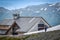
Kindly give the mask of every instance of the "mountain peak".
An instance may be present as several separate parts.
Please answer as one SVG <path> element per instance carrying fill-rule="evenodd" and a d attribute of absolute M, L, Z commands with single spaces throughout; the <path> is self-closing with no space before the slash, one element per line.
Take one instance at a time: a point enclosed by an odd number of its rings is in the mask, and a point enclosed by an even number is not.
<path fill-rule="evenodd" d="M 0 7 L 0 12 L 4 12 L 9 10 L 4 8 L 5 7 Z"/>
<path fill-rule="evenodd" d="M 4 7 L 0 7 L 0 9 L 6 9 Z"/>

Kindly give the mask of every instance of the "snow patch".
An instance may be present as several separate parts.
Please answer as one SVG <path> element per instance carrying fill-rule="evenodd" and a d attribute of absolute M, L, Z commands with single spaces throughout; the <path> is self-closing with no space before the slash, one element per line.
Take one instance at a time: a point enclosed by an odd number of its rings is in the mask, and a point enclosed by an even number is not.
<path fill-rule="evenodd" d="M 58 9 L 57 7 L 57 11 L 59 11 L 60 10 L 60 6 Z"/>
<path fill-rule="evenodd" d="M 48 5 L 51 6 L 53 5 Z"/>
<path fill-rule="evenodd" d="M 60 30 L 60 25 L 56 26 L 53 26 L 55 27 L 49 28 L 48 27 L 47 32 L 51 31 Z"/>
<path fill-rule="evenodd" d="M 39 13 L 41 11 L 35 11 L 35 13 Z"/>
<path fill-rule="evenodd" d="M 58 30 L 60 30 L 60 25 L 58 25 L 47 29 L 47 32 Z M 46 31 L 44 30 L 39 30 L 41 31 L 30 32 L 22 34 L 25 35 L 29 35 L 37 33 L 41 33 Z"/>
<path fill-rule="evenodd" d="M 54 6 L 56 4 L 51 4 L 48 6 Z"/>
<path fill-rule="evenodd" d="M 44 11 L 42 10 L 46 11 L 48 9 L 46 8 L 42 8 L 39 10 Z"/>
<path fill-rule="evenodd" d="M 42 11 L 44 8 L 39 9 Z"/>
<path fill-rule="evenodd" d="M 43 10 L 46 11 L 48 9 L 46 8 Z"/>

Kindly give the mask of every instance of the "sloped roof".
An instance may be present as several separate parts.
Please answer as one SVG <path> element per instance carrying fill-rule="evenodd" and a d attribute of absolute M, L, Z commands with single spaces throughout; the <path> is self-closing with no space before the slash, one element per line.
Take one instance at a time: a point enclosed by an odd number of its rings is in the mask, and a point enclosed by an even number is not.
<path fill-rule="evenodd" d="M 36 17 L 23 17 L 16 21 L 16 22 L 20 27 L 20 29 L 19 30 L 23 32 L 26 32 L 30 29 L 35 25 L 36 22 L 37 24 L 37 21 L 40 21 L 40 18 Z"/>
<path fill-rule="evenodd" d="M 38 24 L 41 23 L 43 24 L 44 23 L 41 19 L 43 18 L 40 17 L 20 17 L 19 19 L 15 20 L 18 25 L 20 28 L 21 29 L 16 30 L 22 32 L 28 32 L 38 21 Z M 12 25 L 14 21 L 13 19 L 6 19 L 0 23 L 0 25 Z"/>
<path fill-rule="evenodd" d="M 15 21 L 12 19 L 5 19 L 1 21 L 0 24 L 1 25 L 13 25 L 11 24 Z"/>

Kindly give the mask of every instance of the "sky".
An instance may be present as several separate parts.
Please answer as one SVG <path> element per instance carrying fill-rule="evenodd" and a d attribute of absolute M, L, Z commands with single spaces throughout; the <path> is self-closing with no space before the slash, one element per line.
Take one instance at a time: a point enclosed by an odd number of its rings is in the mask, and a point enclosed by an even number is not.
<path fill-rule="evenodd" d="M 12 9 L 17 9 L 26 7 L 30 5 L 37 5 L 47 3 L 53 3 L 60 2 L 60 0 L 0 0 L 0 7 L 4 7 L 11 10 Z"/>

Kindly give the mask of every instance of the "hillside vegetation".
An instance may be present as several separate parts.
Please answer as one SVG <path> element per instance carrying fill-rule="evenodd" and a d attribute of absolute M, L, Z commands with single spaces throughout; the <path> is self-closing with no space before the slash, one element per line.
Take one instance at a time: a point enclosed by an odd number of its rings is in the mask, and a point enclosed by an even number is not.
<path fill-rule="evenodd" d="M 0 35 L 0 40 L 60 40 L 60 30 L 56 31 L 48 32 L 38 33 L 40 34 L 34 34 L 25 36 L 21 36 L 17 37 L 18 36 L 14 37 L 10 37 L 6 36 L 7 37 L 1 37 Z"/>
<path fill-rule="evenodd" d="M 56 31 L 55 31 L 43 33 L 30 35 L 29 38 L 25 39 L 28 40 L 60 40 L 60 30 Z"/>

